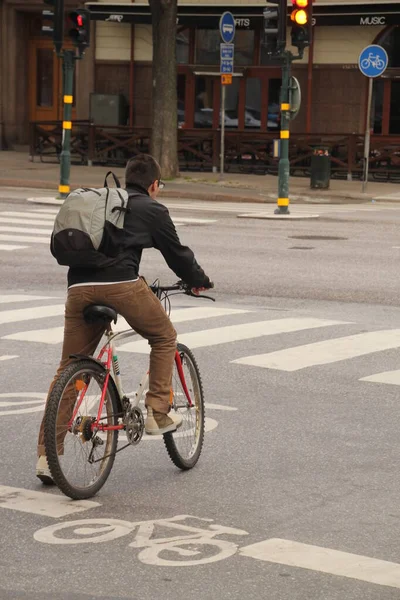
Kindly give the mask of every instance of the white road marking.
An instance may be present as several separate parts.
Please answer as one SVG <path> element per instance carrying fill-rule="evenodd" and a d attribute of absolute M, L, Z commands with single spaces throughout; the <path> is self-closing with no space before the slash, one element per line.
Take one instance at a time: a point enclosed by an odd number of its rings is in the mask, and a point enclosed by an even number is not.
<path fill-rule="evenodd" d="M 58 304 L 56 305 L 50 305 L 38 307 L 10 310 L 0 312 L 0 324 L 10 323 L 24 321 L 29 321 L 35 319 L 46 318 L 56 316 L 63 315 L 65 310 L 64 304 Z"/>
<path fill-rule="evenodd" d="M 185 344 L 191 348 L 210 347 L 211 346 L 266 336 L 336 325 L 344 324 L 347 322 L 339 321 L 333 321 L 311 318 L 287 318 L 283 319 L 265 321 L 228 326 L 179 335 L 177 341 Z M 127 352 L 148 353 L 149 349 L 147 342 L 140 341 L 136 342 L 131 342 L 120 346 L 119 350 Z"/>
<path fill-rule="evenodd" d="M 285 371 L 294 371 L 313 366 L 327 364 L 357 357 L 376 352 L 400 347 L 400 329 L 396 329 L 363 333 L 290 348 L 270 353 L 244 357 L 231 362 L 235 363 Z"/>
<path fill-rule="evenodd" d="M 195 307 L 193 308 L 178 309 L 172 312 L 172 322 L 175 323 L 198 320 L 208 318 L 248 313 L 250 311 L 236 309 L 205 307 Z M 34 342 L 49 344 L 57 344 L 62 342 L 63 338 L 63 327 L 55 327 L 51 328 L 25 331 L 12 334 L 3 337 L 2 339 L 8 339 L 21 341 Z M 119 317 L 115 331 L 129 330 L 131 326 L 121 317 Z M 43 317 L 48 316 L 41 308 Z"/>
<path fill-rule="evenodd" d="M 53 208 L 55 209 L 49 208 L 46 208 L 42 209 L 37 209 L 29 211 L 31 213 L 41 213 L 49 215 L 51 215 L 53 219 L 54 219 L 57 214 L 58 214 L 59 210 L 58 208 Z"/>
<path fill-rule="evenodd" d="M 7 223 L 11 224 L 15 224 L 31 226 L 34 225 L 40 225 L 48 226 L 52 223 L 50 221 L 43 218 L 39 219 L 26 218 L 21 218 L 9 217 L 3 218 L 0 212 L 0 223 L 3 224 Z"/>
<path fill-rule="evenodd" d="M 23 295 L 18 294 L 16 295 L 0 295 L 0 304 L 20 302 L 25 302 L 39 300 L 45 300 L 52 299 L 55 297 L 45 296 Z"/>
<path fill-rule="evenodd" d="M 397 588 L 400 588 L 400 565 L 398 564 L 378 559 L 317 546 L 305 544 L 285 539 L 270 539 L 244 547 L 239 550 L 240 555 L 268 562 L 306 569 L 338 576 L 350 578 L 375 584 Z"/>
<path fill-rule="evenodd" d="M 6 416 L 40 412 L 44 409 L 46 397 L 47 395 L 43 393 L 31 392 L 7 392 L 5 393 L 0 393 L 0 399 L 6 399 L 4 400 L 0 400 L 0 409 L 7 408 L 11 408 L 11 410 L 0 410 L 0 417 Z M 17 400 L 9 400 L 16 398 Z"/>
<path fill-rule="evenodd" d="M 18 355 L 0 355 L 0 362 L 3 361 L 14 359 L 14 358 L 18 358 Z"/>
<path fill-rule="evenodd" d="M 180 222 L 186 224 L 200 224 L 204 223 L 205 224 L 218 222 L 214 219 L 194 218 L 187 218 L 175 216 L 172 216 L 173 221 Z"/>
<path fill-rule="evenodd" d="M 39 243 L 50 244 L 50 236 L 46 237 L 47 238 L 29 236 L 0 234 L 0 241 L 20 242 L 29 243 Z"/>
<path fill-rule="evenodd" d="M 10 245 L 0 244 L 0 250 L 9 251 L 17 250 L 21 249 L 25 249 L 28 247 L 26 246 L 14 245 Z"/>
<path fill-rule="evenodd" d="M 25 227 L 5 226 L 1 226 L 0 224 L 0 232 L 21 233 L 35 234 L 40 235 L 40 234 L 49 235 L 51 234 L 53 230 L 51 229 L 39 229 L 35 228 L 33 231 L 29 230 Z"/>
<path fill-rule="evenodd" d="M 10 217 L 17 217 L 23 219 L 29 224 L 31 218 L 37 218 L 49 220 L 54 221 L 55 215 L 59 212 L 57 211 L 53 214 L 46 210 L 40 215 L 35 215 L 33 211 L 25 212 L 20 212 L 10 211 L 0 212 L 0 219 L 1 221 L 3 216 Z"/>
<path fill-rule="evenodd" d="M 97 502 L 85 500 L 77 501 L 69 499 L 61 495 L 5 486 L 0 486 L 0 508 L 14 510 L 58 519 L 63 517 L 97 507 L 102 505 Z"/>
<path fill-rule="evenodd" d="M 389 371 L 383 372 L 362 378 L 361 377 L 360 381 L 367 381 L 372 382 L 389 384 L 396 385 L 400 385 L 400 370 Z"/>
<path fill-rule="evenodd" d="M 205 402 L 206 410 L 210 409 L 212 410 L 231 411 L 237 411 L 238 409 L 239 408 L 223 405 L 216 404 Z"/>

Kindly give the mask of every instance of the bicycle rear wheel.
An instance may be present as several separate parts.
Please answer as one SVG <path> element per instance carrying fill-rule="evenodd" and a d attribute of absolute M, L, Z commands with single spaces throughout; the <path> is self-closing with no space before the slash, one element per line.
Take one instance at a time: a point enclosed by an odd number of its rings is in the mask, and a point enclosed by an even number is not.
<path fill-rule="evenodd" d="M 187 470 L 194 467 L 200 456 L 204 439 L 205 419 L 205 412 L 203 390 L 199 369 L 193 354 L 190 349 L 182 344 L 178 344 L 177 349 L 180 355 L 185 381 L 193 406 L 190 407 L 175 363 L 172 382 L 173 402 L 172 409 L 178 412 L 183 418 L 182 426 L 175 432 L 164 434 L 164 442 L 169 455 L 173 463 L 182 470 Z"/>
<path fill-rule="evenodd" d="M 98 432 L 92 430 L 92 424 L 97 418 L 104 382 L 105 371 L 101 366 L 90 360 L 81 359 L 67 366 L 60 376 L 53 388 L 46 407 L 44 429 L 44 441 L 49 468 L 54 481 L 62 492 L 73 499 L 85 499 L 95 495 L 107 480 L 114 462 L 118 438 L 118 430 Z M 117 393 L 112 383 L 108 383 L 101 415 L 100 424 L 117 425 L 119 404 Z"/>

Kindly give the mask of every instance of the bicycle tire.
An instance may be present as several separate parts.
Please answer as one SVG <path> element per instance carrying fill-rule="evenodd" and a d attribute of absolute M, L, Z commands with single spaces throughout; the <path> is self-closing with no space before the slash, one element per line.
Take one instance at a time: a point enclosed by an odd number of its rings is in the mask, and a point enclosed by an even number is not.
<path fill-rule="evenodd" d="M 205 417 L 204 396 L 202 382 L 198 366 L 192 351 L 186 346 L 182 344 L 178 344 L 177 349 L 181 356 L 182 365 L 188 364 L 191 378 L 191 382 L 186 381 L 187 386 L 193 397 L 194 403 L 194 407 L 190 409 L 187 406 L 182 415 L 183 419 L 182 425 L 176 432 L 163 434 L 163 438 L 168 454 L 173 463 L 179 468 L 183 470 L 188 470 L 194 467 L 200 456 L 202 449 L 204 439 L 205 423 Z M 180 442 L 185 435 L 185 427 L 189 425 L 186 431 L 190 431 L 190 426 L 194 424 L 190 416 L 195 409 L 196 411 L 195 435 L 195 445 L 190 448 L 188 455 L 184 455 Z M 176 399 L 179 395 L 184 396 L 183 390 L 179 392 L 173 388 L 174 394 L 174 404 L 172 410 L 178 410 Z M 175 364 L 174 368 L 173 385 L 179 385 L 180 380 Z"/>
<path fill-rule="evenodd" d="M 90 375 L 90 383 L 94 379 L 102 389 L 101 377 L 104 376 L 104 369 L 93 361 L 82 359 L 73 362 L 65 368 L 55 384 L 47 402 L 45 413 L 44 432 L 44 442 L 48 464 L 54 482 L 63 493 L 73 499 L 79 500 L 89 498 L 95 495 L 105 483 L 109 475 L 114 462 L 118 439 L 118 430 L 106 432 L 107 440 L 104 462 L 106 460 L 105 466 L 99 462 L 101 471 L 99 476 L 92 484 L 78 486 L 69 480 L 62 466 L 65 453 L 59 455 L 57 451 L 57 428 L 56 428 L 60 405 L 64 392 L 77 375 L 81 374 Z M 118 420 L 117 416 L 119 404 L 117 394 L 114 385 L 110 381 L 107 388 L 105 407 L 112 412 L 107 420 L 111 424 L 116 425 Z M 82 442 L 83 434 L 70 433 L 80 443 L 81 449 L 88 440 Z M 85 458 L 86 450 L 80 453 Z M 67 428 L 65 438 L 67 439 Z"/>

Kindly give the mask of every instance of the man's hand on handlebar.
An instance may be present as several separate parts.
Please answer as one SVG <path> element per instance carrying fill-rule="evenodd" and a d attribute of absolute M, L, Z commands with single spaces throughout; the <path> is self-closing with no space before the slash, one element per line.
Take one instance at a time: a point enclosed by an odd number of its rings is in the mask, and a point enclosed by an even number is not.
<path fill-rule="evenodd" d="M 206 291 L 206 290 L 214 288 L 214 284 L 211 280 L 209 283 L 209 285 L 200 287 L 198 288 L 191 288 L 191 290 L 192 294 L 196 295 L 196 296 L 200 294 L 200 292 Z"/>

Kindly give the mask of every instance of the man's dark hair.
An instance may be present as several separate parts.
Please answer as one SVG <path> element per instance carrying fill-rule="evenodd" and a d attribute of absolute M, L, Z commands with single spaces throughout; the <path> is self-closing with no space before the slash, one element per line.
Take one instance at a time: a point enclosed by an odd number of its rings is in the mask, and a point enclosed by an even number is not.
<path fill-rule="evenodd" d="M 129 185 L 138 185 L 147 190 L 155 180 L 161 179 L 161 170 L 159 165 L 155 159 L 151 155 L 145 154 L 139 154 L 129 160 L 126 166 L 125 177 L 125 184 L 128 188 Z"/>

